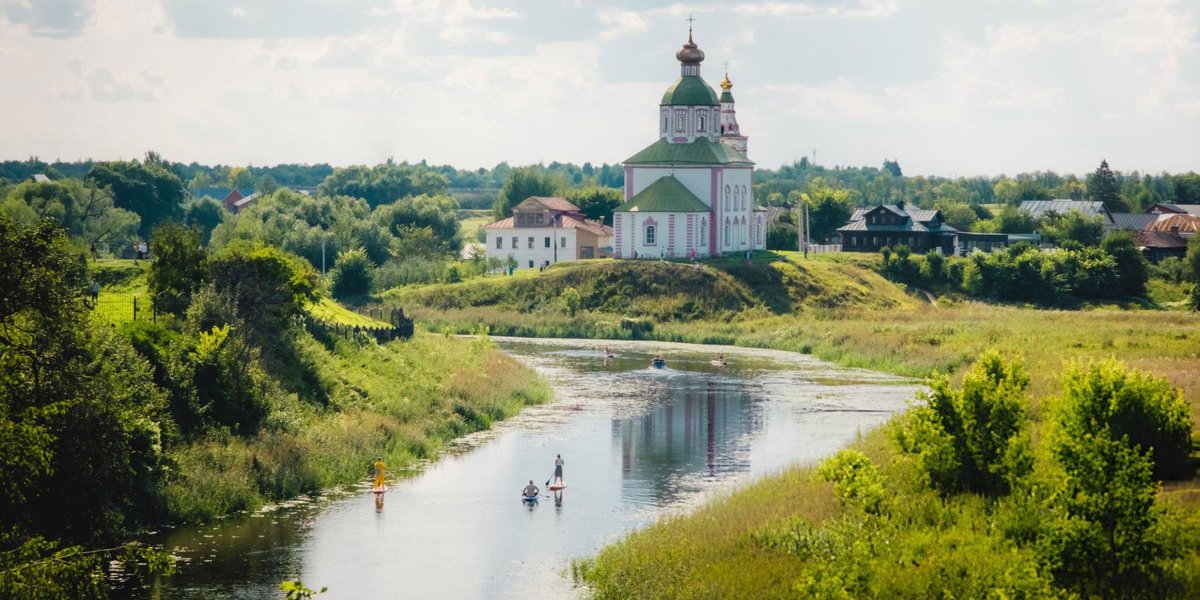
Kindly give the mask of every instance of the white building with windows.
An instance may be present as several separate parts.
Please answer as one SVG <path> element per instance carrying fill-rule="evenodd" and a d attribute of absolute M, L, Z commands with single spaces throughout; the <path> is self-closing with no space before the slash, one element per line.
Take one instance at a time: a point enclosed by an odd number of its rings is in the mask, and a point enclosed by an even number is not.
<path fill-rule="evenodd" d="M 765 210 L 756 210 L 752 188 L 753 162 L 746 157 L 747 141 L 737 124 L 731 83 L 726 72 L 720 97 L 699 75 L 704 54 L 693 41 L 690 28 L 688 42 L 675 54 L 681 65 L 681 76 L 664 93 L 659 110 L 659 139 L 625 161 L 625 202 L 614 211 L 613 234 L 613 256 L 621 258 L 705 257 L 765 248 L 767 219 Z"/>
<path fill-rule="evenodd" d="M 529 197 L 513 208 L 513 216 L 485 226 L 487 257 L 506 261 L 511 257 L 515 260 L 517 269 L 535 268 L 559 262 L 595 258 L 606 255 L 611 251 L 612 229 L 599 222 L 588 220 L 575 205 L 560 197 Z"/>

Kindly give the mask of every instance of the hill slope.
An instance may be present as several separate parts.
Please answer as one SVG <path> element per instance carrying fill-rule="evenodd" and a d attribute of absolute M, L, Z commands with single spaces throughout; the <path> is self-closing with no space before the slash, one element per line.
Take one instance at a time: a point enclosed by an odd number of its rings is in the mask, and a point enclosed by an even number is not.
<path fill-rule="evenodd" d="M 686 321 L 702 319 L 728 320 L 746 312 L 759 316 L 792 314 L 811 309 L 878 309 L 909 308 L 918 304 L 901 289 L 860 264 L 830 258 L 796 261 L 777 254 L 759 253 L 763 255 L 749 263 L 737 261 L 715 261 L 698 268 L 688 264 L 657 261 L 583 261 L 559 264 L 541 273 L 527 272 L 511 277 L 492 277 L 457 283 L 398 288 L 384 294 L 384 300 L 415 310 L 450 311 L 484 307 L 523 313 L 563 313 L 561 295 L 569 287 L 580 293 L 580 310 L 663 321 Z"/>

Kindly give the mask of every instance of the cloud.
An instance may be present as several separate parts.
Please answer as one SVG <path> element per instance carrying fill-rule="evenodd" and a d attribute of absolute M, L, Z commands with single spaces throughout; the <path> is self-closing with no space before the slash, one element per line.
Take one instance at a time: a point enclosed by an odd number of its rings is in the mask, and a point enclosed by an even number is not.
<path fill-rule="evenodd" d="M 34 35 L 53 38 L 66 38 L 78 35 L 92 17 L 93 9 L 91 3 L 85 0 L 0 0 L 0 17 L 14 24 L 26 26 Z"/>
<path fill-rule="evenodd" d="M 67 64 L 68 71 L 75 76 L 76 83 L 60 94 L 59 98 L 64 100 L 85 101 L 90 100 L 103 103 L 122 102 L 154 102 L 161 98 L 166 89 L 165 81 L 161 77 L 146 71 L 139 72 L 136 76 L 130 75 L 119 76 L 107 67 L 86 68 L 80 59 L 74 59 Z"/>
<path fill-rule="evenodd" d="M 602 39 L 611 39 L 622 35 L 646 32 L 649 28 L 647 22 L 641 15 L 634 11 L 606 9 L 599 11 L 598 15 L 602 24 L 608 27 L 599 34 Z"/>
<path fill-rule="evenodd" d="M 162 0 L 162 6 L 171 27 L 176 34 L 183 37 L 235 39 L 233 38 L 275 38 L 340 36 L 360 32 L 371 26 L 374 21 L 391 12 L 391 6 L 387 0 L 206 0 Z"/>

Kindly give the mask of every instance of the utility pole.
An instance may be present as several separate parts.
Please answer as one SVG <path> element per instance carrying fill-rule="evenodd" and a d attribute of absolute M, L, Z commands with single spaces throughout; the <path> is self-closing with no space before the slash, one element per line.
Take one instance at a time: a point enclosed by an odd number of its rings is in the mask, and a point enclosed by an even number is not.
<path fill-rule="evenodd" d="M 806 242 L 804 250 L 804 255 L 806 259 L 808 256 L 808 250 L 811 243 L 811 238 L 809 222 L 809 215 L 807 198 L 804 201 L 804 218 L 805 236 Z"/>
<path fill-rule="evenodd" d="M 322 235 L 322 276 L 326 275 L 326 242 L 325 233 L 323 230 Z"/>

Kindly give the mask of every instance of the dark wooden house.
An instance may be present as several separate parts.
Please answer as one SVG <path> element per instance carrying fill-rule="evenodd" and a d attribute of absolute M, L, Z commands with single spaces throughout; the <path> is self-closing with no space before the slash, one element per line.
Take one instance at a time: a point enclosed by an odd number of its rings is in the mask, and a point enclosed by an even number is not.
<path fill-rule="evenodd" d="M 916 253 L 924 253 L 936 248 L 946 255 L 954 253 L 958 231 L 945 223 L 941 211 L 916 208 L 899 205 L 881 205 L 873 208 L 856 210 L 848 224 L 838 229 L 843 241 L 841 250 L 855 252 L 877 252 L 884 247 L 906 246 Z"/>

